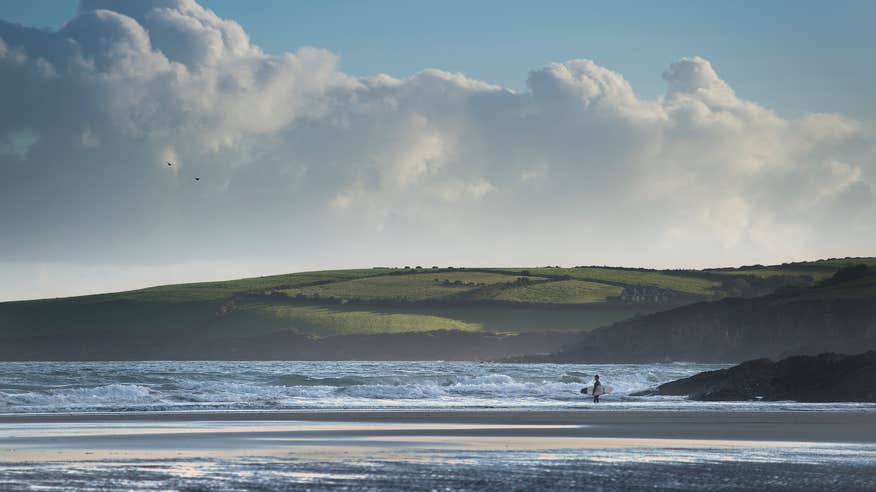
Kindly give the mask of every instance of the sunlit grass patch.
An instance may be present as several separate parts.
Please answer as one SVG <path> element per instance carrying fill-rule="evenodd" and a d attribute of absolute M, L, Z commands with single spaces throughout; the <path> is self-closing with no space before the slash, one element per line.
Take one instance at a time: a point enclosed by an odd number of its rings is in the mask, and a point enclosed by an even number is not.
<path fill-rule="evenodd" d="M 623 289 L 618 286 L 600 283 L 577 280 L 566 280 L 560 281 L 515 286 L 500 291 L 490 299 L 514 302 L 545 304 L 576 304 L 600 302 L 605 302 L 608 298 L 620 295 Z"/>
<path fill-rule="evenodd" d="M 720 282 L 682 273 L 676 274 L 671 274 L 653 270 L 640 270 L 592 267 L 583 267 L 581 268 L 541 268 L 523 269 L 534 275 L 548 275 L 557 276 L 566 275 L 573 279 L 597 282 L 607 282 L 632 286 L 642 285 L 653 286 L 699 296 L 712 296 L 715 292 L 714 288 L 720 287 Z"/>
<path fill-rule="evenodd" d="M 391 269 L 358 269 L 356 270 L 341 270 L 306 272 L 240 279 L 236 280 L 195 283 L 161 286 L 119 293 L 109 295 L 116 299 L 125 299 L 143 301 L 214 301 L 227 299 L 235 294 L 250 292 L 255 292 L 284 287 L 310 284 L 314 282 L 345 280 L 383 274 Z"/>
<path fill-rule="evenodd" d="M 378 276 L 306 287 L 289 289 L 282 291 L 288 296 L 293 297 L 298 296 L 364 300 L 392 300 L 417 301 L 442 298 L 461 293 L 492 284 L 513 282 L 519 277 L 494 273 L 472 272 L 442 272 Z"/>
<path fill-rule="evenodd" d="M 299 333 L 323 336 L 337 334 L 361 334 L 423 332 L 442 330 L 480 331 L 482 325 L 444 317 L 426 314 L 382 312 L 378 310 L 371 310 L 365 307 L 321 306 L 297 306 L 278 304 L 254 304 L 243 308 L 255 310 L 264 315 L 273 317 Z"/>

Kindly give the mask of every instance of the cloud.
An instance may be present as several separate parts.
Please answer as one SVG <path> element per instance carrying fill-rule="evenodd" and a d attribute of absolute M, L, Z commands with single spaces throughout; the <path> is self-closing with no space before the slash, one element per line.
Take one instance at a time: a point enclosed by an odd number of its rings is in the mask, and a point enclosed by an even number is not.
<path fill-rule="evenodd" d="M 836 114 L 812 114 L 790 120 L 736 94 L 706 59 L 681 58 L 665 69 L 666 93 L 657 99 L 641 99 L 621 74 L 584 59 L 549 64 L 530 73 L 526 90 L 516 91 L 432 68 L 400 80 L 389 76 L 353 77 L 339 71 L 334 53 L 309 47 L 273 56 L 253 45 L 242 27 L 189 0 L 138 2 L 83 0 L 77 15 L 56 32 L 0 22 L 0 211 L 2 262 L 137 265 L 224 261 L 329 266 L 414 263 L 524 263 L 692 265 L 780 261 L 793 258 L 872 253 L 876 146 L 871 126 Z"/>

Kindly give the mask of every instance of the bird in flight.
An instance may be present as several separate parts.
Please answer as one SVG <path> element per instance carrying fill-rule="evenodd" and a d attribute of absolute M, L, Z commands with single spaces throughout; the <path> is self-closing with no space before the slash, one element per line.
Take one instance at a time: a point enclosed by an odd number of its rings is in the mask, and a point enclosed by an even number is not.
<path fill-rule="evenodd" d="M 195 177 L 194 179 L 195 181 L 199 181 L 200 179 L 199 177 Z"/>
<path fill-rule="evenodd" d="M 172 163 L 168 161 L 167 164 L 167 166 L 171 166 L 173 165 Z"/>

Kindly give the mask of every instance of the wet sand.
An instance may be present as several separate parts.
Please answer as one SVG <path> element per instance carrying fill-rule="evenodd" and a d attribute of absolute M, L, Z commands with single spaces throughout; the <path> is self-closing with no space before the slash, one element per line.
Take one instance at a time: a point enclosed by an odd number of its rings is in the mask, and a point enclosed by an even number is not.
<path fill-rule="evenodd" d="M 684 475 L 685 481 L 713 488 L 735 488 L 743 482 L 726 480 L 747 467 L 762 467 L 784 488 L 865 487 L 876 474 L 876 412 L 690 412 L 493 410 L 423 411 L 344 411 L 133 413 L 64 415 L 0 415 L 0 485 L 67 487 L 71 476 L 81 476 L 76 485 L 141 488 L 146 480 L 170 488 L 192 485 L 219 489 L 232 482 L 245 488 L 258 485 L 256 479 L 300 485 L 323 475 L 348 485 L 351 476 L 393 488 L 430 476 L 469 477 L 475 485 L 487 476 L 498 489 L 525 479 L 532 486 L 547 488 L 559 468 L 571 477 L 624 475 L 640 482 L 619 482 L 618 489 L 639 483 L 647 489 L 658 476 L 676 477 L 666 471 L 666 466 L 682 469 L 698 464 L 695 474 Z M 748 478 L 748 486 L 769 488 L 754 475 Z"/>
<path fill-rule="evenodd" d="M 101 423 L 148 422 L 161 423 L 253 421 L 273 422 L 286 421 L 319 422 L 426 424 L 472 424 L 500 426 L 569 426 L 561 429 L 527 429 L 511 427 L 491 430 L 497 435 L 512 436 L 520 433 L 550 436 L 707 439 L 782 440 L 821 442 L 863 442 L 876 443 L 876 412 L 834 411 L 717 412 L 712 411 L 629 411 L 516 410 L 419 410 L 415 411 L 373 410 L 322 410 L 258 412 L 143 412 L 72 414 L 0 414 L 0 426 L 29 423 L 43 424 L 58 423 Z"/>

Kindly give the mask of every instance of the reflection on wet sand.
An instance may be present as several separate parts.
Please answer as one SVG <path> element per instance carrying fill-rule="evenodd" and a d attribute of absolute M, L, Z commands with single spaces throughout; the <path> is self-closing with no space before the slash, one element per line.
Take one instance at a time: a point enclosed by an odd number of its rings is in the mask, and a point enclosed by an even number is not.
<path fill-rule="evenodd" d="M 723 422 L 713 416 L 695 417 L 713 437 L 672 437 L 679 416 L 663 415 L 618 416 L 611 423 L 579 417 L 580 424 L 568 423 L 574 416 L 557 414 L 558 424 L 532 423 L 507 424 L 492 414 L 457 416 L 466 423 L 441 422 L 445 415 L 423 415 L 420 422 L 324 422 L 313 420 L 172 420 L 130 421 L 0 422 L 0 489 L 24 487 L 74 489 L 80 486 L 116 489 L 176 488 L 245 489 L 284 484 L 344 487 L 365 484 L 380 490 L 451 484 L 463 489 L 522 487 L 574 488 L 595 479 L 606 489 L 650 488 L 654 483 L 677 484 L 685 480 L 716 487 L 725 484 L 746 485 L 735 478 L 741 471 L 761 470 L 747 478 L 751 487 L 763 485 L 755 480 L 766 472 L 776 486 L 865 488 L 873 483 L 876 446 L 873 442 L 837 443 L 781 438 L 802 435 L 793 428 L 817 416 L 771 417 L 788 422 L 786 432 L 767 432 L 761 440 L 750 437 L 765 416 L 739 417 Z M 737 438 L 735 426 L 748 432 L 746 439 Z"/>
<path fill-rule="evenodd" d="M 489 451 L 512 450 L 525 451 L 618 449 L 635 448 L 674 449 L 769 448 L 803 448 L 815 444 L 794 441 L 607 437 L 587 437 L 587 425 L 529 425 L 461 424 L 267 422 L 250 421 L 246 422 L 216 421 L 212 422 L 125 422 L 65 424 L 5 424 L 0 427 L 0 461 L 9 462 L 33 461 L 63 461 L 137 459 L 176 459 L 198 457 L 228 458 L 247 456 L 312 456 L 327 460 L 379 454 L 387 458 L 400 459 L 435 450 L 452 451 Z"/>

